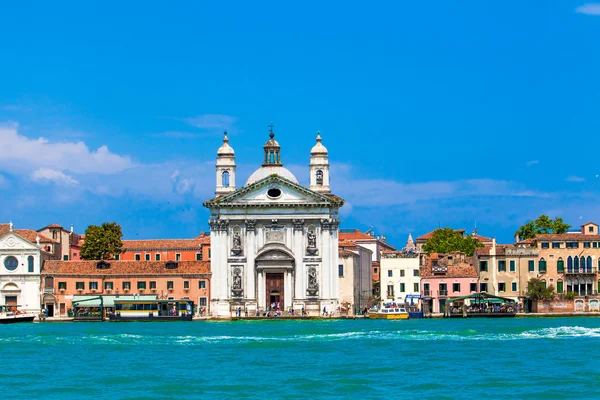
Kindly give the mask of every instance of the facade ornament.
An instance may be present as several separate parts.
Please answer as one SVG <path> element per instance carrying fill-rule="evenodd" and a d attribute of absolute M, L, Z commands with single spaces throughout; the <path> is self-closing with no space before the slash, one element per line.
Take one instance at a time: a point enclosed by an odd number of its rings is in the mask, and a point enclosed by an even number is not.
<path fill-rule="evenodd" d="M 307 255 L 317 255 L 318 251 L 318 249 L 316 243 L 316 236 L 315 232 L 312 230 L 307 233 L 307 239 L 308 245 L 306 251 Z"/>
<path fill-rule="evenodd" d="M 13 232 L 13 224 L 11 220 L 9 223 L 9 231 L 12 232 Z"/>
<path fill-rule="evenodd" d="M 233 234 L 233 243 L 232 254 L 238 256 L 242 254 L 243 253 L 243 249 L 242 244 L 241 235 L 238 231 Z"/>
<path fill-rule="evenodd" d="M 321 219 L 320 223 L 323 231 L 325 230 L 329 230 L 331 227 L 331 219 Z"/>
<path fill-rule="evenodd" d="M 294 232 L 303 230 L 304 220 L 305 219 L 293 219 L 294 231 Z"/>
<path fill-rule="evenodd" d="M 233 270 L 232 296 L 233 297 L 243 297 L 242 273 L 242 272 L 241 268 L 237 267 Z"/>
<path fill-rule="evenodd" d="M 256 219 L 249 219 L 244 221 L 246 227 L 246 231 L 249 232 L 255 232 L 256 230 Z"/>
<path fill-rule="evenodd" d="M 317 272 L 315 267 L 310 267 L 307 272 L 308 278 L 307 296 L 318 296 L 318 292 L 319 288 L 317 277 Z"/>

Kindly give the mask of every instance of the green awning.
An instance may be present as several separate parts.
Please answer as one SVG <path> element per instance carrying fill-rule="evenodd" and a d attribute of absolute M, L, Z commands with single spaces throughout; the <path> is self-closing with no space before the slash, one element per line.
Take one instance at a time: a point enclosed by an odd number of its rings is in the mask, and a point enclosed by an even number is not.
<path fill-rule="evenodd" d="M 100 307 L 100 301 L 99 297 L 103 297 L 102 298 L 103 307 L 114 307 L 115 305 L 114 301 L 117 300 L 131 301 L 132 300 L 156 300 L 158 295 L 118 295 L 120 296 L 112 295 L 93 296 L 85 295 L 75 295 L 73 298 L 72 303 L 74 307 Z"/>

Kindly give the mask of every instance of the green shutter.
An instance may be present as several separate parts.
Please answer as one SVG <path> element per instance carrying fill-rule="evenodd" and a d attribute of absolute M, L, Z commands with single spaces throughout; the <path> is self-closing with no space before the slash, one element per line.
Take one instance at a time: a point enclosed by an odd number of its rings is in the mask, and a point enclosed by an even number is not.
<path fill-rule="evenodd" d="M 514 260 L 510 260 L 510 272 L 514 272 L 516 271 L 515 262 Z"/>
<path fill-rule="evenodd" d="M 535 264 L 533 260 L 529 260 L 528 264 L 528 268 L 529 272 L 534 272 L 535 270 Z"/>
<path fill-rule="evenodd" d="M 558 260 L 557 265 L 557 271 L 560 273 L 564 273 L 564 260 L 560 259 L 562 260 Z"/>
<path fill-rule="evenodd" d="M 563 293 L 563 281 L 558 281 L 557 284 L 557 293 Z"/>

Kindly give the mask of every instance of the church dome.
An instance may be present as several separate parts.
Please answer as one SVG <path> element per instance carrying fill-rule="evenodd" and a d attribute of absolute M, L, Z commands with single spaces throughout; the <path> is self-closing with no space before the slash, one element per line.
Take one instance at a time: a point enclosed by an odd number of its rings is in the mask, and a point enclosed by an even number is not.
<path fill-rule="evenodd" d="M 233 148 L 229 146 L 228 141 L 229 143 L 229 140 L 227 136 L 227 132 L 225 132 L 223 140 L 223 145 L 218 149 L 217 154 L 218 156 L 222 156 L 226 155 L 233 156 L 234 152 Z"/>
<path fill-rule="evenodd" d="M 265 166 L 256 170 L 247 180 L 246 185 L 249 185 L 269 176 L 273 175 L 277 175 L 283 178 L 298 184 L 297 180 L 293 173 L 286 168 L 279 166 Z"/>
<path fill-rule="evenodd" d="M 322 139 L 321 140 L 320 132 L 317 132 L 317 136 L 316 140 L 317 142 L 315 146 L 311 149 L 311 155 L 327 155 L 328 151 L 326 147 L 321 143 Z"/>

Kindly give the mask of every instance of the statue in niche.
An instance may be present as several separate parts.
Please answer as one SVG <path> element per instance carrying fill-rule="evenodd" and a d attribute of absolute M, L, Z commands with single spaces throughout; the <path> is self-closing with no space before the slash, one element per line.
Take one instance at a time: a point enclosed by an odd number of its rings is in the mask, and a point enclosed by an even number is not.
<path fill-rule="evenodd" d="M 242 297 L 243 293 L 242 281 L 241 270 L 238 268 L 236 268 L 233 275 L 232 292 L 233 297 Z"/>
<path fill-rule="evenodd" d="M 307 295 L 310 296 L 317 296 L 318 294 L 318 290 L 319 286 L 317 280 L 316 268 L 310 268 L 308 271 L 308 280 Z"/>
<path fill-rule="evenodd" d="M 233 243 L 232 254 L 235 255 L 241 255 L 243 251 L 242 244 L 241 235 L 239 232 L 235 232 L 233 236 Z"/>
<path fill-rule="evenodd" d="M 307 249 L 306 251 L 308 255 L 316 255 L 318 251 L 316 244 L 316 235 L 313 230 L 310 230 L 307 234 L 307 238 L 308 244 Z"/>

